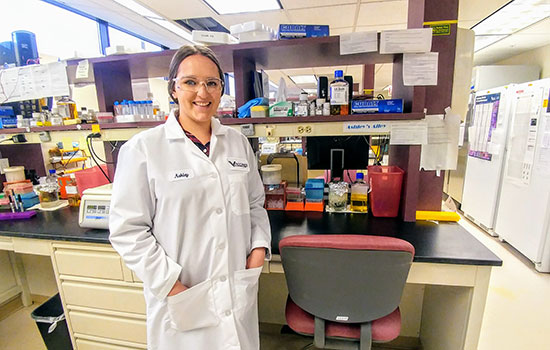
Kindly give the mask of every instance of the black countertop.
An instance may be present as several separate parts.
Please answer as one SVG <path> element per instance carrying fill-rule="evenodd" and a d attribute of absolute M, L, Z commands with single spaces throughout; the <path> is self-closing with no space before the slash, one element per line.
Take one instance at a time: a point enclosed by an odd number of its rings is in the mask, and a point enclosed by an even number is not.
<path fill-rule="evenodd" d="M 287 236 L 299 234 L 358 234 L 381 235 L 400 238 L 409 242 L 414 246 L 416 251 L 414 261 L 421 262 L 497 266 L 502 266 L 502 261 L 480 242 L 457 223 L 442 222 L 438 224 L 433 222 L 421 221 L 413 223 L 408 223 L 392 218 L 376 218 L 366 214 L 354 214 L 270 211 L 269 213 L 272 231 L 272 253 L 279 254 L 278 246 L 279 240 Z M 0 221 L 0 235 L 5 236 L 42 239 L 96 243 L 108 243 L 108 230 L 87 229 L 81 228 L 78 224 L 78 208 L 65 208 L 54 212 L 38 212 L 37 215 L 27 220 Z"/>

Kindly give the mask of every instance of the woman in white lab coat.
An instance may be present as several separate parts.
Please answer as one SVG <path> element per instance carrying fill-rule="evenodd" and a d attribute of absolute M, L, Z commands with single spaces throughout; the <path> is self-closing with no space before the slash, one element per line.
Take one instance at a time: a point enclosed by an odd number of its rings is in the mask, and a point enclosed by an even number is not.
<path fill-rule="evenodd" d="M 264 193 L 254 154 L 246 138 L 236 130 L 222 125 L 214 118 L 224 87 L 222 70 L 212 51 L 204 47 L 187 46 L 179 49 L 172 59 L 169 75 L 169 93 L 178 104 L 179 110 L 171 114 L 165 124 L 140 133 L 129 140 L 120 150 L 114 182 L 110 216 L 110 241 L 128 266 L 143 281 L 147 312 L 148 350 L 212 350 L 229 349 L 259 350 L 259 337 L 257 307 L 258 280 L 266 254 L 270 256 L 270 228 L 266 211 L 263 207 Z"/>

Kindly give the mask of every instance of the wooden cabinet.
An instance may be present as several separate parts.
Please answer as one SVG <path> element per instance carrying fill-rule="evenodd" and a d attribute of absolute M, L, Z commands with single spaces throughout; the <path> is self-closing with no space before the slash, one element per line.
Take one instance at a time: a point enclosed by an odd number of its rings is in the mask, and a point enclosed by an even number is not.
<path fill-rule="evenodd" d="M 99 349 L 111 350 L 126 349 L 146 349 L 146 307 L 143 294 L 142 284 L 129 269 L 125 266 L 120 257 L 109 245 L 101 244 L 66 243 L 52 243 L 52 259 L 59 287 L 66 314 L 68 325 L 76 350 Z"/>

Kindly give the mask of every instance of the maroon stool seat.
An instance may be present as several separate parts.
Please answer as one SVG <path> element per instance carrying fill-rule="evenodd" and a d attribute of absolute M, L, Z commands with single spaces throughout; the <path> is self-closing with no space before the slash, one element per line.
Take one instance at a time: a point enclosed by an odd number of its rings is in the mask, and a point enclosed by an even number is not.
<path fill-rule="evenodd" d="M 314 336 L 314 345 L 319 348 L 336 349 L 371 349 L 371 342 L 384 342 L 393 340 L 400 334 L 401 318 L 398 306 L 414 254 L 414 249 L 410 243 L 392 237 L 357 235 L 298 235 L 284 238 L 279 244 L 282 261 L 289 292 L 286 309 L 286 319 L 289 327 L 299 334 Z"/>

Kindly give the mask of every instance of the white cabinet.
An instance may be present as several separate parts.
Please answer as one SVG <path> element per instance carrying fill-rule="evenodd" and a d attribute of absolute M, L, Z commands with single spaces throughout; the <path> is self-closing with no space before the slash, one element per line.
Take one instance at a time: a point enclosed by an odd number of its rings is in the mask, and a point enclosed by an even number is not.
<path fill-rule="evenodd" d="M 143 295 L 142 283 L 135 276 L 124 264 L 118 254 L 110 246 L 103 244 L 65 243 L 53 243 L 52 250 L 52 258 L 60 291 L 66 314 L 68 326 L 75 346 L 75 350 L 103 349 L 108 350 L 131 349 L 146 349 L 146 328 L 145 303 Z"/>

